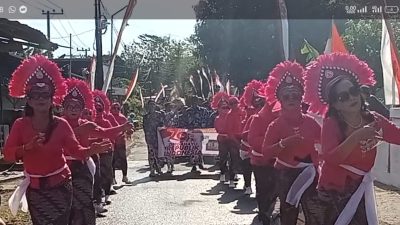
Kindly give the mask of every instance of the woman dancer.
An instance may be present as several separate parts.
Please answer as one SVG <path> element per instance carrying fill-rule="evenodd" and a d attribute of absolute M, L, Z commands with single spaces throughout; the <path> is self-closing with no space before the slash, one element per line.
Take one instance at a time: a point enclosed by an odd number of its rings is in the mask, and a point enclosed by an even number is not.
<path fill-rule="evenodd" d="M 221 173 L 220 174 L 220 181 L 225 183 L 226 179 L 227 165 L 228 155 L 229 151 L 228 150 L 226 140 L 227 142 L 227 135 L 224 129 L 226 122 L 226 116 L 229 111 L 228 101 L 229 97 L 228 93 L 222 92 L 217 92 L 213 97 L 211 104 L 211 108 L 217 111 L 218 115 L 216 117 L 214 121 L 214 126 L 218 134 L 217 139 L 218 143 L 219 157 L 219 165 Z"/>
<path fill-rule="evenodd" d="M 320 224 L 351 225 L 378 225 L 377 213 L 371 169 L 374 164 L 377 151 L 377 145 L 381 139 L 394 144 L 400 144 L 400 129 L 380 114 L 368 111 L 364 101 L 360 94 L 359 85 L 375 85 L 374 74 L 367 64 L 352 55 L 335 53 L 320 56 L 307 71 L 305 78 L 306 90 L 305 99 L 310 105 L 310 110 L 321 115 L 325 114 L 325 118 L 323 123 L 321 143 L 322 147 L 321 156 L 322 160 L 318 186 L 319 195 L 322 202 L 320 206 L 322 220 Z"/>
<path fill-rule="evenodd" d="M 72 191 L 71 172 L 66 162 L 64 154 L 66 150 L 71 156 L 84 160 L 91 155 L 106 152 L 111 145 L 106 143 L 94 143 L 88 148 L 81 147 L 67 121 L 52 114 L 52 103 L 55 98 L 63 98 L 66 93 L 66 86 L 57 65 L 41 55 L 36 55 L 23 61 L 22 63 L 12 75 L 9 88 L 11 96 L 19 98 L 27 97 L 27 102 L 25 110 L 25 116 L 16 120 L 12 128 L 4 149 L 5 159 L 9 161 L 23 160 L 26 178 L 10 199 L 9 203 L 12 213 L 15 215 L 26 190 L 27 204 L 33 225 L 46 225 L 51 224 L 68 225 L 69 221 L 72 202 Z M 23 209 L 27 207 L 23 200 Z"/>
<path fill-rule="evenodd" d="M 70 125 L 74 130 L 74 132 L 80 144 L 85 147 L 90 146 L 89 137 L 115 137 L 132 126 L 129 124 L 109 129 L 104 129 L 99 127 L 95 124 L 87 121 L 81 118 L 84 108 L 91 110 L 94 108 L 94 103 L 92 94 L 86 82 L 72 78 L 65 80 L 68 88 L 67 95 L 62 99 L 60 101 L 64 109 L 64 113 L 63 117 Z M 70 221 L 70 225 L 88 225 L 95 224 L 95 209 L 93 203 L 93 186 L 95 170 L 95 165 L 92 159 L 90 158 L 83 160 L 77 159 L 67 154 L 68 164 L 71 170 L 72 175 L 73 193 L 73 201 Z"/>
<path fill-rule="evenodd" d="M 253 192 L 251 186 L 251 179 L 253 170 L 251 164 L 251 151 L 252 149 L 248 142 L 248 135 L 251 123 L 254 117 L 254 115 L 258 113 L 265 104 L 265 97 L 261 95 L 264 90 L 264 83 L 256 80 L 252 80 L 252 81 L 248 83 L 244 89 L 243 99 L 245 104 L 247 108 L 246 119 L 241 123 L 245 125 L 242 130 L 242 138 L 241 143 L 240 156 L 242 160 L 242 167 L 243 175 L 245 183 L 244 188 L 246 195 L 251 195 Z"/>
<path fill-rule="evenodd" d="M 277 170 L 278 180 L 278 195 L 280 199 L 280 206 L 281 224 L 286 225 L 296 225 L 299 212 L 298 206 L 300 201 L 305 215 L 305 224 L 313 225 L 320 224 L 312 214 L 313 198 L 317 198 L 316 189 L 316 171 L 315 167 L 318 166 L 318 161 L 317 152 L 314 146 L 320 139 L 320 127 L 316 121 L 311 117 L 302 113 L 302 100 L 304 91 L 303 70 L 302 66 L 295 62 L 286 61 L 277 65 L 270 74 L 268 78 L 266 92 L 267 100 L 271 103 L 279 101 L 281 105 L 281 109 L 279 117 L 270 124 L 266 133 L 263 145 L 263 155 L 267 158 L 271 158 L 276 157 L 275 169 Z"/>

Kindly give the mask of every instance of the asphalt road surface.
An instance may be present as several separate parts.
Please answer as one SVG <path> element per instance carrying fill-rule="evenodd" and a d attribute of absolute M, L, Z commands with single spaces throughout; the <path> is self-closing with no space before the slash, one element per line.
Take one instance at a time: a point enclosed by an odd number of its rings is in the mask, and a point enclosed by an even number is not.
<path fill-rule="evenodd" d="M 108 211 L 107 217 L 98 219 L 98 225 L 129 225 L 142 224 L 149 225 L 153 224 L 178 225 L 182 224 L 189 225 L 208 225 L 212 224 L 221 225 L 236 225 L 240 224 L 247 225 L 252 224 L 256 225 L 260 224 L 257 218 L 257 207 L 254 194 L 250 196 L 243 195 L 243 183 L 242 178 L 235 189 L 229 188 L 227 184 L 220 183 L 218 173 L 212 165 L 205 165 L 208 170 L 204 170 L 199 174 L 190 173 L 191 168 L 184 163 L 176 165 L 176 170 L 173 175 L 169 175 L 165 174 L 156 178 L 149 178 L 147 158 L 147 149 L 143 146 L 135 147 L 131 148 L 128 177 L 135 182 L 130 186 L 121 185 L 121 173 L 117 170 L 117 180 L 118 184 L 115 187 L 118 194 L 111 196 L 112 205 L 107 206 Z"/>

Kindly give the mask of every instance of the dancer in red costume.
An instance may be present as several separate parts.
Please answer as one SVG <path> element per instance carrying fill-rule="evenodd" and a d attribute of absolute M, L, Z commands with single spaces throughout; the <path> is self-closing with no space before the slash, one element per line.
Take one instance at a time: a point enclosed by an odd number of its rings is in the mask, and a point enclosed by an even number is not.
<path fill-rule="evenodd" d="M 69 221 L 72 202 L 72 191 L 71 172 L 66 162 L 65 152 L 79 159 L 84 160 L 91 155 L 105 152 L 111 144 L 92 144 L 89 148 L 85 148 L 80 145 L 67 121 L 52 114 L 52 103 L 54 98 L 63 98 L 66 93 L 66 87 L 58 67 L 44 56 L 38 55 L 25 59 L 12 75 L 9 88 L 11 96 L 19 98 L 27 97 L 27 102 L 25 110 L 25 116 L 16 120 L 14 124 L 4 149 L 5 159 L 9 161 L 23 160 L 26 178 L 10 199 L 9 203 L 12 213 L 16 214 L 21 200 L 23 200 L 25 191 L 31 219 L 34 225 L 46 225 L 51 224 L 68 225 Z M 21 203 L 26 209 L 25 201 Z"/>
<path fill-rule="evenodd" d="M 115 172 L 116 168 L 118 168 L 122 170 L 123 178 L 122 177 L 122 182 L 129 184 L 131 183 L 128 178 L 127 176 L 128 168 L 127 162 L 126 147 L 126 140 L 127 135 L 131 135 L 133 131 L 131 130 L 124 134 L 123 134 L 118 137 L 117 137 L 115 146 L 113 168 L 114 166 L 114 178 L 115 176 Z M 118 123 L 120 125 L 124 124 L 128 122 L 127 118 L 119 111 L 121 111 L 121 107 L 119 103 L 113 103 L 110 111 L 113 116 Z"/>
<path fill-rule="evenodd" d="M 112 146 L 112 151 L 102 154 L 100 154 L 100 178 L 101 176 L 100 184 L 97 183 L 95 178 L 95 188 L 94 192 L 95 200 L 99 205 L 101 201 L 101 192 L 99 189 L 99 185 L 104 190 L 105 196 L 105 200 L 106 204 L 110 204 L 109 197 L 111 194 L 115 194 L 112 191 L 112 184 L 114 179 L 112 161 L 113 163 L 113 153 L 114 149 Z M 93 93 L 95 104 L 96 115 L 94 121 L 97 125 L 103 128 L 111 128 L 113 127 L 109 119 L 104 118 L 110 110 L 110 102 L 108 98 L 104 92 L 98 90 L 94 90 Z M 115 143 L 115 137 L 109 137 L 107 139 L 114 143 Z"/>
<path fill-rule="evenodd" d="M 214 126 L 218 134 L 217 139 L 218 143 L 219 155 L 219 165 L 221 173 L 220 174 L 220 181 L 225 183 L 226 179 L 227 165 L 228 154 L 229 152 L 227 148 L 227 134 L 225 130 L 226 119 L 226 115 L 227 115 L 230 109 L 228 103 L 229 95 L 224 92 L 217 92 L 213 97 L 211 104 L 211 108 L 217 111 L 218 114 L 214 121 Z"/>
<path fill-rule="evenodd" d="M 228 101 L 228 103 L 230 110 L 226 116 L 226 121 L 230 121 L 225 123 L 224 127 L 224 131 L 225 131 L 227 135 L 226 145 L 228 152 L 229 150 L 230 162 L 229 187 L 236 187 L 235 180 L 235 175 L 239 173 L 240 167 L 240 158 L 239 153 L 241 137 L 242 129 L 242 125 L 241 120 L 243 112 L 239 106 L 239 102 L 238 98 L 231 96 Z"/>
<path fill-rule="evenodd" d="M 58 102 L 62 105 L 64 114 L 63 116 L 74 130 L 75 135 L 82 146 L 86 147 L 90 145 L 89 137 L 116 137 L 122 132 L 130 128 L 131 125 L 126 123 L 122 126 L 108 129 L 104 129 L 91 122 L 80 118 L 85 108 L 91 111 L 94 109 L 94 103 L 92 94 L 88 86 L 84 81 L 72 78 L 65 81 L 67 82 L 68 94 Z M 82 161 L 67 155 L 68 163 L 72 173 L 72 182 L 74 191 L 74 195 L 71 214 L 70 225 L 88 225 L 95 224 L 95 220 L 96 216 L 92 198 L 95 169 L 95 164 L 91 158 Z"/>
<path fill-rule="evenodd" d="M 305 78 L 306 90 L 305 99 L 310 105 L 310 110 L 321 115 L 325 114 L 322 131 L 321 143 L 322 147 L 321 156 L 322 161 L 318 187 L 319 194 L 321 201 L 320 208 L 322 220 L 320 224 L 361 225 L 374 225 L 378 224 L 373 182 L 371 170 L 375 162 L 377 146 L 382 139 L 387 142 L 400 145 L 400 129 L 380 114 L 368 111 L 364 101 L 360 94 L 359 85 L 367 85 L 371 86 L 375 84 L 374 74 L 367 64 L 352 55 L 335 53 L 320 56 L 307 71 Z"/>
<path fill-rule="evenodd" d="M 319 142 L 321 129 L 317 122 L 311 117 L 302 113 L 302 100 L 304 91 L 303 70 L 302 66 L 295 62 L 286 61 L 277 65 L 270 74 L 268 78 L 266 92 L 267 99 L 270 104 L 279 101 L 281 105 L 281 109 L 279 117 L 270 124 L 267 130 L 262 148 L 264 157 L 268 159 L 276 157 L 276 162 L 274 166 L 277 172 L 278 178 L 278 193 L 280 200 L 280 213 L 282 225 L 296 225 L 299 212 L 298 206 L 300 202 L 305 216 L 305 224 L 310 225 L 320 224 L 314 216 L 313 211 L 315 204 L 313 200 L 317 199 L 316 186 L 316 168 L 318 165 L 318 155 L 314 145 Z"/>
<path fill-rule="evenodd" d="M 244 190 L 245 190 L 245 194 L 250 195 L 252 194 L 251 181 L 251 177 L 253 170 L 251 164 L 251 147 L 248 143 L 248 135 L 250 124 L 253 119 L 253 115 L 258 113 L 265 104 L 265 97 L 263 96 L 264 88 L 264 83 L 256 80 L 252 80 L 252 81 L 248 83 L 244 89 L 243 97 L 244 101 L 243 102 L 247 108 L 246 113 L 246 118 L 242 122 L 243 126 L 242 133 L 242 138 L 241 145 L 240 156 L 242 160 L 242 167 L 243 175 L 245 183 Z"/>

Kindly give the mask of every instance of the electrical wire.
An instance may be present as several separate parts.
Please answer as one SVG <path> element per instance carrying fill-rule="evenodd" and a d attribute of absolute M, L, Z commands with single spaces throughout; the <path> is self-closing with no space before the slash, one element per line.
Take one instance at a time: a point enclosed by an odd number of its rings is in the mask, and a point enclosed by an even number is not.
<path fill-rule="evenodd" d="M 74 34 L 78 40 L 79 43 L 80 41 L 80 44 L 86 48 L 89 47 L 80 39 L 79 35 L 76 35 L 76 32 L 73 27 L 71 23 L 70 24 L 70 20 L 67 20 L 67 22 L 72 31 L 73 35 Z M 64 16 L 65 18 L 65 15 Z"/>
<path fill-rule="evenodd" d="M 59 22 L 61 26 L 65 33 L 69 34 L 70 32 L 67 31 L 63 24 L 61 20 L 58 19 Z M 80 46 L 72 39 L 71 40 L 74 46 L 75 45 L 77 47 L 82 47 Z"/>
<path fill-rule="evenodd" d="M 96 29 L 89 29 L 91 30 L 87 30 L 77 34 L 72 35 L 72 37 L 78 37 L 80 35 L 94 31 Z M 55 40 L 64 38 L 68 38 L 71 36 L 67 35 L 69 36 L 55 37 L 51 39 Z"/>
<path fill-rule="evenodd" d="M 50 23 L 53 29 L 55 29 L 59 36 L 61 37 L 62 36 L 58 29 L 57 29 L 55 25 L 54 27 L 54 25 L 51 21 Z M 69 41 L 68 41 L 64 38 L 61 39 L 69 46 L 70 42 L 69 44 Z"/>

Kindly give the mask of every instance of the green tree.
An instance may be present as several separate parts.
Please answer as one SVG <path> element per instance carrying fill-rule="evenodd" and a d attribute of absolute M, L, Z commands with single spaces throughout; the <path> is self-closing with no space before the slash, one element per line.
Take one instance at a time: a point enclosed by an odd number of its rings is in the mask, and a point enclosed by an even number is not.
<path fill-rule="evenodd" d="M 346 28 L 343 34 L 342 33 L 347 49 L 361 59 L 367 62 L 374 71 L 376 75 L 377 83 L 376 88 L 383 88 L 383 82 L 381 62 L 381 56 L 380 58 L 382 27 L 381 20 L 374 20 L 370 19 L 368 20 L 348 20 L 346 23 Z M 391 21 L 396 41 L 398 47 L 400 43 L 400 23 L 395 21 Z"/>
<path fill-rule="evenodd" d="M 196 49 L 190 39 L 182 41 L 178 41 L 171 38 L 145 34 L 139 36 L 138 40 L 133 41 L 130 45 L 125 45 L 121 57 L 125 62 L 127 68 L 131 68 L 132 71 L 139 67 L 139 84 L 143 89 L 143 94 L 146 96 L 155 95 L 160 89 L 162 84 L 167 85 L 172 88 L 174 84 L 180 85 L 180 89 L 184 88 L 184 84 L 192 72 L 202 64 L 196 55 Z"/>

